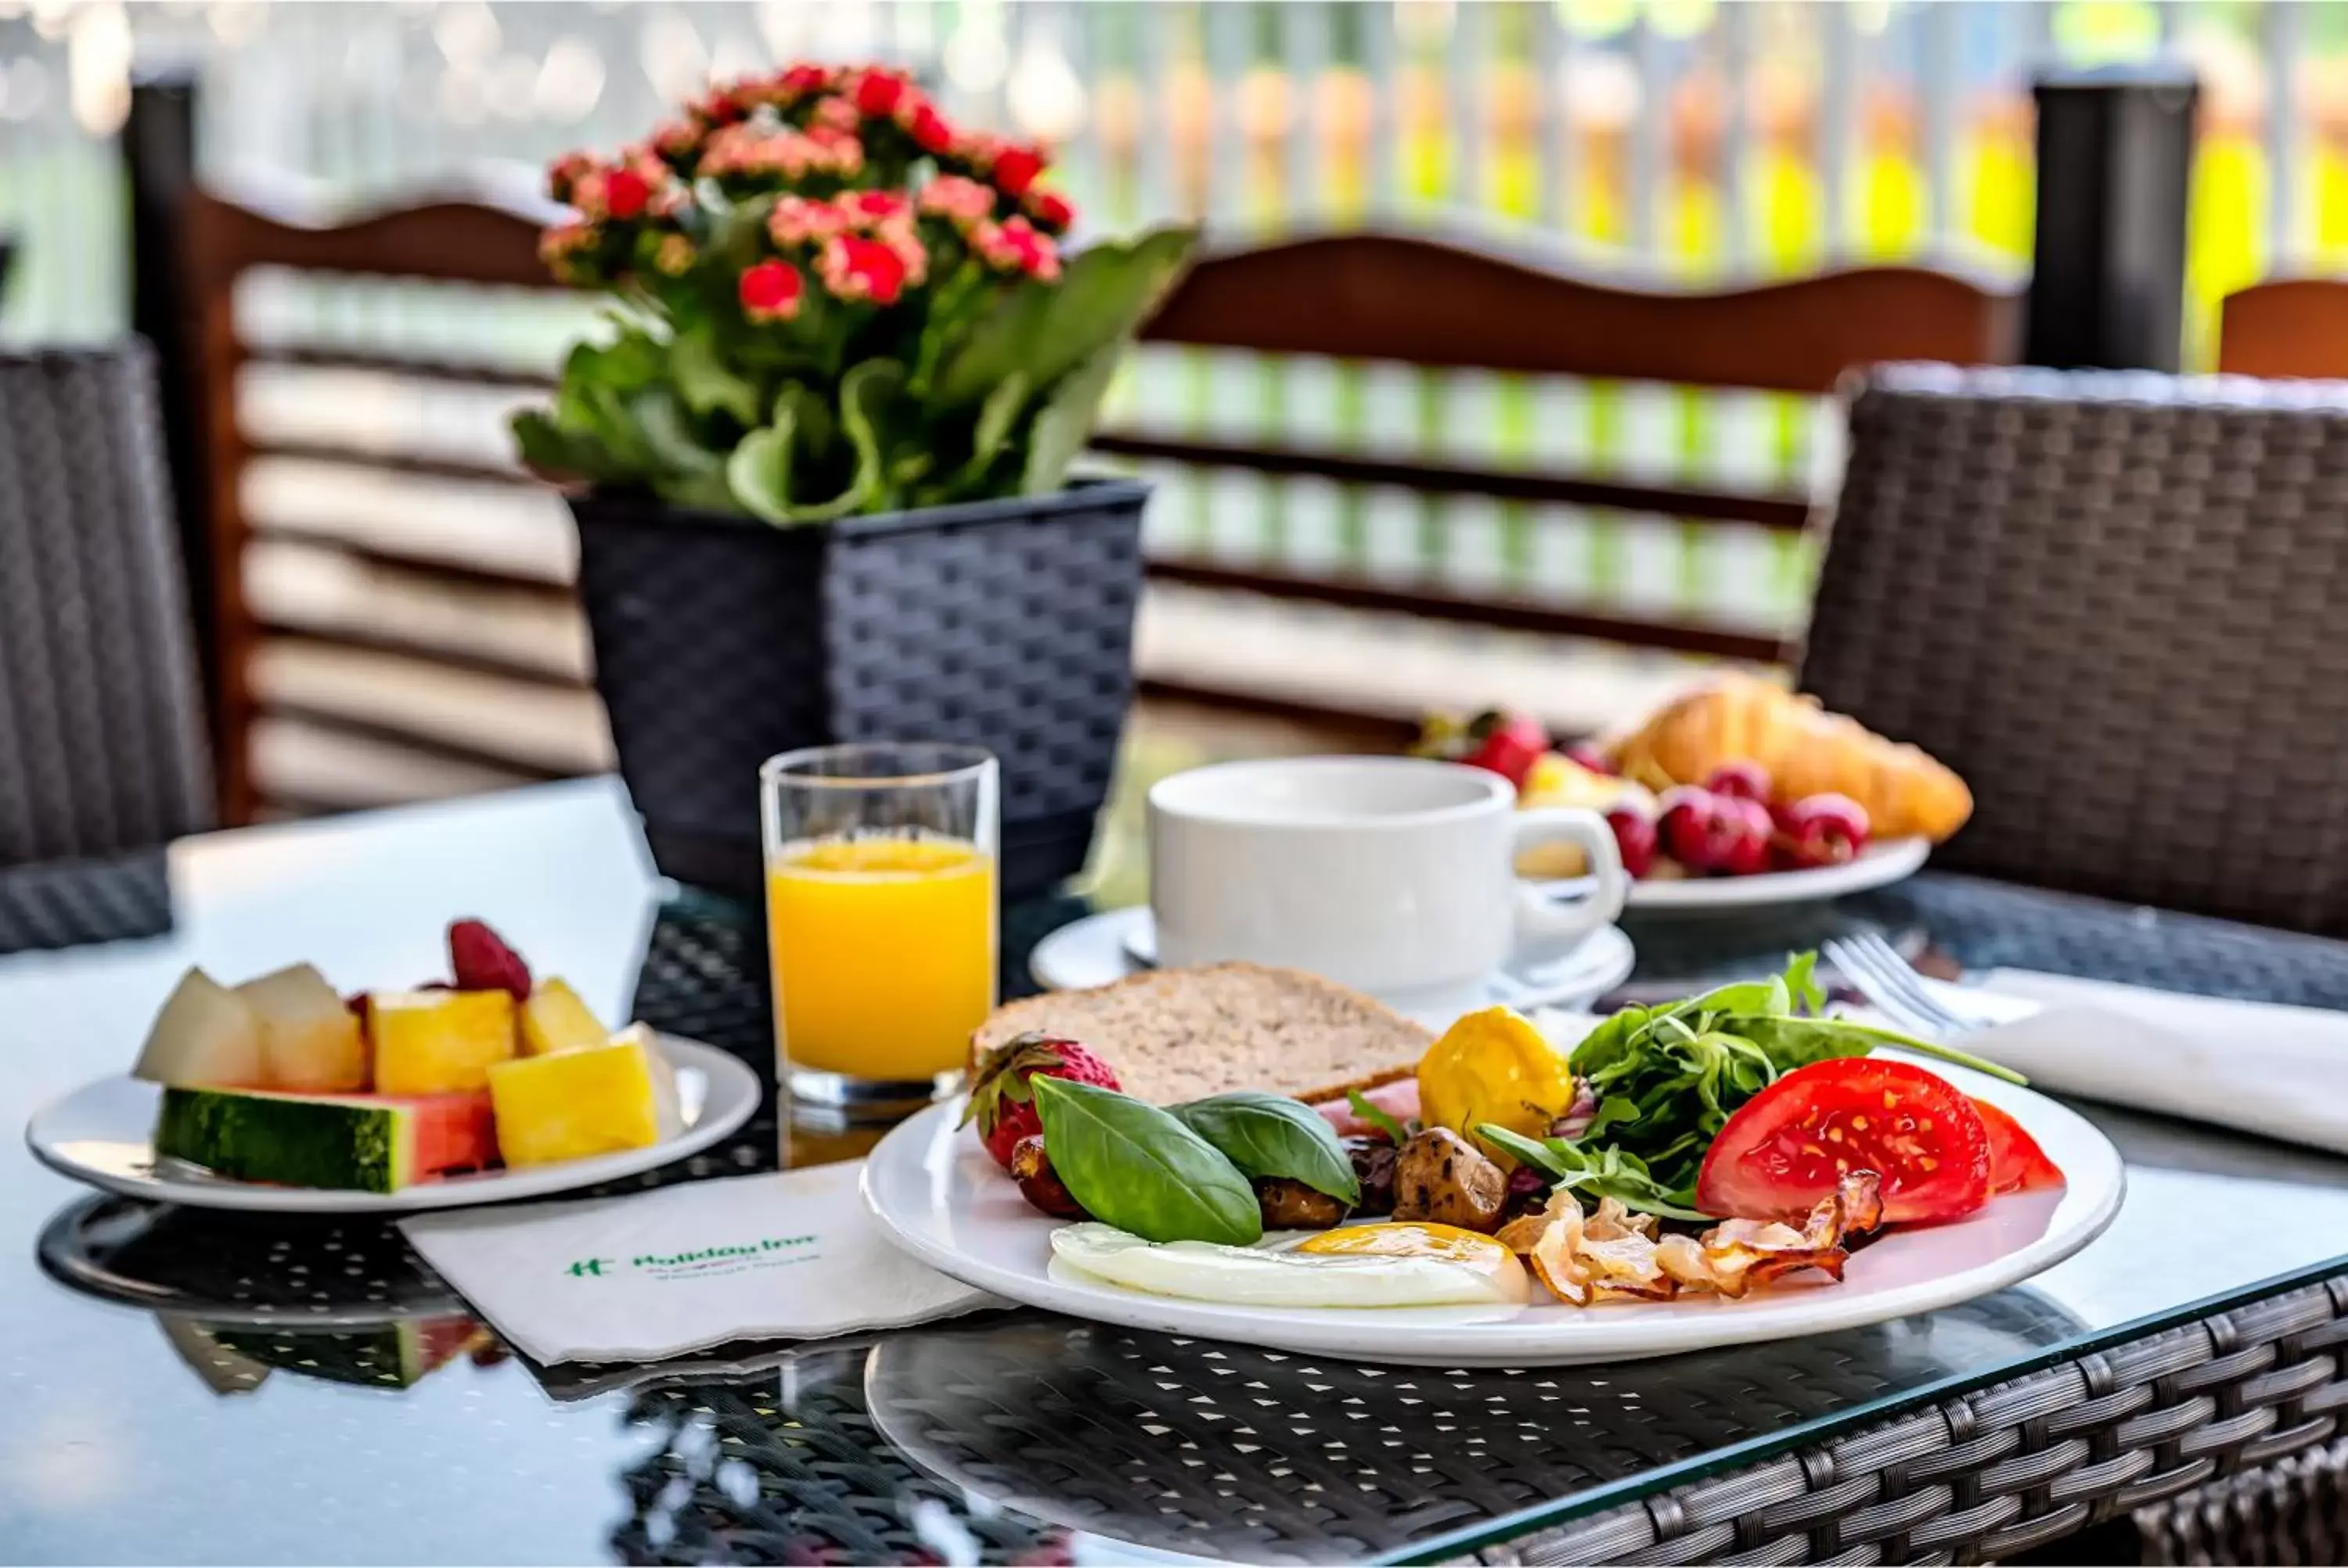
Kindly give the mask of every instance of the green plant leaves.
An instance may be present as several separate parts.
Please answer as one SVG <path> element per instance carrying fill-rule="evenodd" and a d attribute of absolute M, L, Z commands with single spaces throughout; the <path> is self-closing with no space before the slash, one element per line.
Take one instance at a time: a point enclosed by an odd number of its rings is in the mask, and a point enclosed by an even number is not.
<path fill-rule="evenodd" d="M 1051 494 L 1062 487 L 1069 469 L 1088 441 L 1101 403 L 1122 355 L 1124 345 L 1121 341 L 1104 347 L 1074 374 L 1064 378 L 1036 415 L 1029 434 L 1027 456 L 1022 472 L 1021 493 L 1028 495 Z"/>
<path fill-rule="evenodd" d="M 1222 1153 L 1166 1110 L 1113 1091 L 1039 1074 L 1029 1081 L 1053 1168 L 1086 1211 L 1106 1223 L 1154 1242 L 1195 1240 L 1244 1246 L 1262 1238 L 1261 1209 L 1248 1179 Z"/>
<path fill-rule="evenodd" d="M 1099 242 L 1070 258 L 1057 284 L 1027 282 L 977 323 L 960 346 L 943 357 L 933 390 L 940 404 L 976 403 L 1014 372 L 1024 372 L 1035 387 L 1048 387 L 1104 348 L 1130 335 L 1179 275 L 1196 248 L 1198 230 L 1177 226 L 1154 231 L 1128 244 Z"/>
<path fill-rule="evenodd" d="M 853 465 L 841 489 L 825 497 L 798 497 L 815 465 L 808 460 L 829 443 L 802 437 L 821 435 L 830 415 L 808 389 L 791 383 L 778 398 L 774 421 L 745 437 L 726 467 L 729 487 L 741 505 L 765 520 L 783 526 L 819 522 L 885 507 L 887 495 L 925 473 L 930 457 L 919 449 L 891 450 L 900 423 L 896 417 L 907 374 L 901 363 L 876 358 L 854 366 L 842 380 L 839 426 L 853 452 Z M 799 422 L 803 411 L 808 419 L 804 433 Z"/>
<path fill-rule="evenodd" d="M 1060 489 L 1089 436 L 1124 344 L 1185 267 L 1199 239 L 1194 229 L 1174 228 L 1070 255 L 1056 283 L 1009 282 L 969 261 L 939 281 L 926 315 L 914 318 L 840 303 L 811 287 L 791 323 L 746 323 L 730 294 L 644 287 L 605 341 L 578 344 L 569 357 L 551 408 L 518 416 L 512 429 L 523 460 L 547 474 L 640 489 L 688 507 L 742 510 L 783 526 L 915 506 Z M 765 204 L 714 205 L 704 251 L 726 258 L 755 251 Z"/>
<path fill-rule="evenodd" d="M 1350 1205 L 1359 1200 L 1359 1179 L 1332 1125 L 1319 1112 L 1292 1098 L 1253 1090 L 1222 1094 L 1173 1108 L 1172 1114 L 1216 1148 L 1248 1177 L 1293 1180 Z"/>
<path fill-rule="evenodd" d="M 768 523 L 785 526 L 798 521 L 791 506 L 792 450 L 794 436 L 794 414 L 788 401 L 778 404 L 773 422 L 747 435 L 726 461 L 726 481 L 730 494 L 738 505 Z"/>
<path fill-rule="evenodd" d="M 760 425 L 759 390 L 755 383 L 735 373 L 722 359 L 713 324 L 705 321 L 696 323 L 679 333 L 669 347 L 669 370 L 678 392 L 695 414 L 705 416 L 718 412 L 726 413 L 747 428 Z"/>

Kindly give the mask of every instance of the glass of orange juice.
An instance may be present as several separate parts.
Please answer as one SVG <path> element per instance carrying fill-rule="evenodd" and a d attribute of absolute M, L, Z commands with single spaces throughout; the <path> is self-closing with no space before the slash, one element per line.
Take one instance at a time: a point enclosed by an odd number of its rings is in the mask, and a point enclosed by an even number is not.
<path fill-rule="evenodd" d="M 802 1102 L 876 1109 L 928 1101 L 958 1089 L 972 1033 L 995 1004 L 997 965 L 998 773 L 994 756 L 981 748 L 927 742 L 819 746 L 769 758 L 760 774 L 769 939 L 779 1073 L 790 1097 Z"/>

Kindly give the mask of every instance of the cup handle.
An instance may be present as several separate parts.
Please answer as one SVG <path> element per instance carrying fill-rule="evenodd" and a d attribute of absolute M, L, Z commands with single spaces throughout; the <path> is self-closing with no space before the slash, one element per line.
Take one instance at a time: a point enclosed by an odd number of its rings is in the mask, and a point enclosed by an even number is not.
<path fill-rule="evenodd" d="M 1552 899 L 1533 884 L 1519 879 L 1517 888 L 1516 925 L 1518 957 L 1538 960 L 1560 955 L 1594 930 L 1613 921 L 1624 906 L 1629 886 L 1612 830 L 1601 814 L 1579 807 L 1549 807 L 1519 812 L 1514 820 L 1511 839 L 1511 865 L 1528 849 L 1550 843 L 1569 842 L 1581 846 L 1589 859 L 1596 886 L 1590 897 L 1569 903 Z"/>

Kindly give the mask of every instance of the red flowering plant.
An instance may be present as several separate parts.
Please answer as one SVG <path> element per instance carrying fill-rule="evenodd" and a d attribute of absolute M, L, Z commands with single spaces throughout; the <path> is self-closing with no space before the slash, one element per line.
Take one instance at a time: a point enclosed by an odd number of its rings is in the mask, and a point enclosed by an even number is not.
<path fill-rule="evenodd" d="M 1130 241 L 1064 249 L 1074 210 L 1042 181 L 1047 160 L 1035 148 L 951 126 L 908 75 L 889 68 L 800 65 L 715 88 L 615 159 L 571 153 L 550 167 L 550 192 L 577 214 L 544 234 L 541 253 L 559 280 L 614 296 L 613 334 L 573 348 L 551 408 L 522 413 L 513 425 L 524 459 L 540 471 L 617 489 L 647 490 L 678 505 L 744 511 L 778 525 L 1056 488 L 1086 438 L 1123 345 L 1188 262 L 1196 231 L 1166 228 Z"/>

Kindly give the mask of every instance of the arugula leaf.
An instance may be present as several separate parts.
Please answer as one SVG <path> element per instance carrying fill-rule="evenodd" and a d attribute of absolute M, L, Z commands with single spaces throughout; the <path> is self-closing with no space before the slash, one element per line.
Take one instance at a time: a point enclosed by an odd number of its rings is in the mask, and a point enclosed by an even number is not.
<path fill-rule="evenodd" d="M 1354 1114 L 1369 1123 L 1390 1139 L 1398 1149 L 1407 1141 L 1408 1135 L 1402 1123 L 1389 1113 L 1368 1100 L 1360 1090 L 1348 1089 L 1347 1093 L 1348 1103 Z"/>
<path fill-rule="evenodd" d="M 1628 1206 L 1663 1214 L 1689 1210 L 1704 1157 L 1726 1120 L 1786 1073 L 1825 1059 L 1864 1057 L 1886 1046 L 1962 1065 L 2013 1081 L 2019 1076 L 1959 1050 L 1843 1019 L 1816 1016 L 1826 998 L 1815 977 L 1815 954 L 1792 956 L 1782 972 L 1765 980 L 1735 982 L 1668 1005 L 1624 1009 L 1597 1025 L 1570 1053 L 1570 1064 L 1598 1102 L 1599 1112 L 1577 1141 L 1546 1140 L 1552 1157 L 1536 1160 L 1509 1140 L 1495 1136 L 1492 1143 L 1582 1192 L 1621 1197 Z"/>

